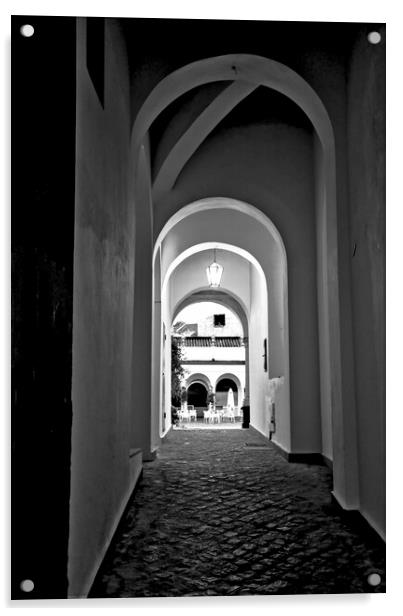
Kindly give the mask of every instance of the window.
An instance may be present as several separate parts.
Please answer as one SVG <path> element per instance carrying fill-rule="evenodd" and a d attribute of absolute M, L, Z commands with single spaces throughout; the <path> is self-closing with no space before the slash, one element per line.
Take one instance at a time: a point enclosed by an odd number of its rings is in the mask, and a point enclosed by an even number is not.
<path fill-rule="evenodd" d="M 217 315 L 214 315 L 214 327 L 224 327 L 225 325 L 225 314 L 221 314 Z"/>

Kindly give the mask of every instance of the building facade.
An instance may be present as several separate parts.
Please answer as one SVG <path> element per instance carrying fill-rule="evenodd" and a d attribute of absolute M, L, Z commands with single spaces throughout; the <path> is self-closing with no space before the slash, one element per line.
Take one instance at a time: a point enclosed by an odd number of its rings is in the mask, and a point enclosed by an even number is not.
<path fill-rule="evenodd" d="M 214 394 L 214 402 L 217 407 L 226 406 L 228 393 L 230 387 L 234 393 L 235 406 L 240 408 L 246 395 L 245 386 L 245 345 L 247 341 L 243 336 L 242 326 L 238 318 L 229 310 L 223 306 L 210 304 L 195 304 L 205 316 L 198 315 L 195 323 L 190 324 L 182 322 L 186 314 L 186 309 L 177 316 L 173 326 L 173 335 L 183 333 L 177 337 L 181 351 L 184 374 L 182 386 L 186 388 L 188 396 L 188 403 L 200 409 L 208 407 L 207 397 L 209 393 Z"/>

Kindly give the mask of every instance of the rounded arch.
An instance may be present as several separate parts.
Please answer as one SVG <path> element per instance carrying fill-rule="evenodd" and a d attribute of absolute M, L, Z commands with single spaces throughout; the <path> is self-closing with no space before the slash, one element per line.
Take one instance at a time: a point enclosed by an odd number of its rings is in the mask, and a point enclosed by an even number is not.
<path fill-rule="evenodd" d="M 189 375 L 186 380 L 186 388 L 188 388 L 194 383 L 199 383 L 204 385 L 208 391 L 212 390 L 212 385 L 210 380 L 207 375 L 206 375 L 202 373 L 194 373 L 190 375 Z"/>
<path fill-rule="evenodd" d="M 173 72 L 159 82 L 144 102 L 134 122 L 131 138 L 132 153 L 135 161 L 147 130 L 162 111 L 177 98 L 191 89 L 213 81 L 242 81 L 271 88 L 283 94 L 300 106 L 312 123 L 320 144 L 317 152 L 321 191 L 316 200 L 318 260 L 318 306 L 319 310 L 321 402 L 322 409 L 329 408 L 331 413 L 333 461 L 335 494 L 340 501 L 355 506 L 358 498 L 358 482 L 355 415 L 348 412 L 349 405 L 354 404 L 353 393 L 343 381 L 342 369 L 339 274 L 336 185 L 336 161 L 334 133 L 328 113 L 320 98 L 309 84 L 288 66 L 265 57 L 249 54 L 229 54 L 196 61 Z"/>
<path fill-rule="evenodd" d="M 222 381 L 226 379 L 232 380 L 235 384 L 237 386 L 238 392 L 242 390 L 242 386 L 240 380 L 235 374 L 227 372 L 220 375 L 216 380 L 215 385 L 215 389 L 217 389 L 217 385 Z"/>
<path fill-rule="evenodd" d="M 134 123 L 132 133 L 132 145 L 136 154 L 146 133 L 153 122 L 166 107 L 183 94 L 196 87 L 216 81 L 241 81 L 257 85 L 262 85 L 273 89 L 285 95 L 299 105 L 309 118 L 316 130 L 323 147 L 327 150 L 334 148 L 334 140 L 333 131 L 329 117 L 323 104 L 319 97 L 313 89 L 301 76 L 286 65 L 265 57 L 251 54 L 229 54 L 199 60 L 184 66 L 171 73 L 159 82 L 146 99 L 139 112 Z"/>
<path fill-rule="evenodd" d="M 172 321 L 174 321 L 178 314 L 186 307 L 195 303 L 208 302 L 213 302 L 224 306 L 232 311 L 237 316 L 241 323 L 244 338 L 248 338 L 248 315 L 246 307 L 241 299 L 234 294 L 227 290 L 223 291 L 215 290 L 213 293 L 210 289 L 204 288 L 206 289 L 198 289 L 185 296 L 174 308 Z"/>
<path fill-rule="evenodd" d="M 163 302 L 171 276 L 183 261 L 197 252 L 219 247 L 234 253 L 247 260 L 254 266 L 263 285 L 268 309 L 267 327 L 271 345 L 271 352 L 269 366 L 269 374 L 273 376 L 286 375 L 286 385 L 285 404 L 289 409 L 289 335 L 288 312 L 288 272 L 285 245 L 279 232 L 268 216 L 251 204 L 231 198 L 219 197 L 212 197 L 196 201 L 180 209 L 168 220 L 156 241 L 154 250 L 157 255 L 162 244 L 163 254 L 169 255 L 169 259 L 164 257 L 161 262 L 161 277 L 163 281 L 161 298 Z M 218 234 L 223 233 L 226 241 L 203 242 L 200 241 L 214 232 L 214 223 L 219 216 Z M 194 216 L 199 221 L 194 224 L 198 230 L 200 243 L 194 244 L 194 238 L 188 230 Z M 204 217 L 205 226 L 199 228 L 200 217 Z M 249 319 L 249 307 L 244 305 L 245 312 Z M 230 243 L 232 237 L 237 245 Z"/>
<path fill-rule="evenodd" d="M 188 407 L 192 405 L 195 409 L 206 408 L 207 406 L 207 397 L 210 390 L 208 388 L 201 380 L 196 380 L 188 385 L 187 390 L 187 401 Z"/>
<path fill-rule="evenodd" d="M 242 257 L 251 263 L 258 271 L 264 279 L 266 284 L 266 277 L 262 267 L 258 260 L 249 252 L 246 250 L 237 246 L 222 242 L 204 242 L 192 245 L 180 253 L 172 260 L 165 273 L 162 284 L 162 297 L 167 289 L 168 282 L 170 277 L 175 270 L 181 263 L 194 254 L 216 248 L 226 251 L 234 253 Z"/>
<path fill-rule="evenodd" d="M 243 393 L 241 383 L 238 377 L 231 373 L 226 373 L 217 378 L 215 386 L 215 393 L 216 405 L 223 406 L 227 405 L 227 398 L 229 389 L 231 388 L 233 392 L 235 406 L 238 406 L 242 400 L 242 395 Z"/>
<path fill-rule="evenodd" d="M 246 295 L 244 301 L 238 302 L 243 308 L 237 311 L 245 327 L 245 397 L 251 400 L 254 409 L 264 409 L 264 392 L 269 375 L 285 375 L 282 397 L 282 415 L 284 419 L 284 438 L 288 438 L 290 407 L 288 317 L 287 259 L 283 241 L 276 227 L 266 215 L 257 208 L 245 202 L 231 198 L 214 197 L 196 201 L 185 206 L 172 215 L 155 243 L 154 254 L 159 256 L 161 267 L 161 280 L 165 279 L 164 291 L 160 295 L 162 305 L 168 307 L 170 320 L 183 302 L 191 302 L 188 297 L 196 292 L 212 292 L 207 288 L 189 286 L 186 293 L 178 296 L 171 305 L 172 295 L 169 291 L 169 284 L 181 262 L 204 250 L 221 246 L 225 249 L 230 245 L 233 252 L 249 262 L 250 290 L 257 299 L 252 303 Z M 261 367 L 261 347 L 264 338 L 271 340 L 270 372 L 262 373 L 251 366 Z M 222 291 L 234 298 L 235 289 L 223 286 Z M 216 232 L 215 242 L 202 242 Z M 219 237 L 223 232 L 226 242 L 219 242 Z M 204 224 L 199 226 L 199 216 L 204 217 Z M 192 229 L 197 229 L 197 234 L 193 233 Z M 250 329 L 253 323 L 253 336 Z M 269 302 L 273 303 L 271 311 Z"/>
<path fill-rule="evenodd" d="M 205 211 L 223 209 L 241 213 L 250 217 L 265 228 L 278 246 L 284 266 L 287 267 L 287 256 L 284 242 L 280 233 L 275 225 L 268 216 L 255 206 L 247 202 L 227 197 L 207 197 L 209 198 L 200 199 L 178 209 L 169 219 L 160 231 L 155 241 L 153 259 L 154 259 L 163 241 L 170 231 L 179 223 L 186 218 L 195 214 Z M 245 250 L 245 257 L 252 262 L 252 258 L 259 268 L 260 265 L 252 254 Z M 218 243 L 211 243 L 206 248 L 214 247 Z M 239 249 L 236 247 L 232 247 L 236 253 Z"/>

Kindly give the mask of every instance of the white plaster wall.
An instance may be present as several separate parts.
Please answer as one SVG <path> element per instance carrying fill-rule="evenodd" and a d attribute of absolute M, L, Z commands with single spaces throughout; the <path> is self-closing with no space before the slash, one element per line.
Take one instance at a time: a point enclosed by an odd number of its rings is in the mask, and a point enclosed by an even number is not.
<path fill-rule="evenodd" d="M 329 460 L 333 460 L 332 425 L 331 411 L 332 407 L 331 392 L 331 371 L 329 359 L 330 345 L 327 313 L 325 309 L 327 298 L 327 285 L 320 282 L 326 279 L 326 266 L 327 262 L 325 233 L 318 233 L 317 240 L 317 269 L 318 291 L 318 326 L 319 336 L 320 380 L 321 415 L 322 452 Z M 315 198 L 317 213 L 317 226 L 319 230 L 325 228 L 325 212 L 321 205 L 325 198 L 324 169 L 323 151 L 320 143 L 316 137 L 315 146 L 316 173 L 315 178 Z"/>
<path fill-rule="evenodd" d="M 213 360 L 230 361 L 232 360 L 245 361 L 245 349 L 243 346 L 239 347 L 220 347 L 216 346 L 206 347 L 189 347 L 183 346 L 183 359 L 188 361 L 197 360 L 203 360 L 208 361 Z"/>
<path fill-rule="evenodd" d="M 131 183 L 131 192 L 134 196 L 135 222 L 135 234 L 133 239 L 135 246 L 135 276 L 132 348 L 133 348 L 131 374 L 132 378 L 132 411 L 133 417 L 131 433 L 131 446 L 142 450 L 144 459 L 152 459 L 155 454 L 154 450 L 158 444 L 158 432 L 152 419 L 159 417 L 155 410 L 154 401 L 155 389 L 151 387 L 152 374 L 155 369 L 153 349 L 158 348 L 161 323 L 160 314 L 154 315 L 159 309 L 158 299 L 160 283 L 159 270 L 153 272 L 152 218 L 151 179 L 149 156 L 149 139 L 145 138 L 136 161 L 131 167 L 130 179 Z"/>
<path fill-rule="evenodd" d="M 145 387 L 150 400 L 150 404 L 145 404 L 138 410 L 144 424 L 150 431 L 150 443 L 151 457 L 154 456 L 160 444 L 160 438 L 165 430 L 163 414 L 165 413 L 165 397 L 164 393 L 167 383 L 163 381 L 163 374 L 166 370 L 167 355 L 166 350 L 166 337 L 168 332 L 165 322 L 162 308 L 160 286 L 161 288 L 160 267 L 160 253 L 157 253 L 153 268 L 153 286 L 151 314 L 145 314 L 140 324 L 143 329 L 148 328 L 148 323 L 152 318 L 151 345 L 152 352 L 151 357 L 137 353 L 137 379 L 144 379 L 143 387 Z M 141 303 L 147 308 L 147 301 L 145 297 Z M 147 363 L 151 365 L 151 374 L 149 373 Z M 170 369 L 170 358 L 169 360 L 169 371 Z"/>
<path fill-rule="evenodd" d="M 266 419 L 266 408 L 265 397 L 268 374 L 264 369 L 264 339 L 268 339 L 268 327 L 267 314 L 268 310 L 267 293 L 266 287 L 263 275 L 251 266 L 250 269 L 250 286 L 251 308 L 249 326 L 249 346 L 250 368 L 250 381 L 249 385 L 250 393 L 250 420 L 252 425 L 261 432 L 268 435 L 268 427 Z"/>
<path fill-rule="evenodd" d="M 190 316 L 186 309 L 177 314 L 173 322 L 197 323 L 199 336 L 230 336 L 243 337 L 243 331 L 241 322 L 238 316 L 224 306 L 217 303 L 215 307 L 209 305 L 209 314 L 205 315 L 204 309 L 199 311 L 196 316 Z M 225 315 L 225 326 L 221 327 L 214 327 L 214 314 L 221 314 Z M 180 333 L 186 336 L 186 328 L 183 328 Z M 191 314 L 193 315 L 193 310 Z"/>
<path fill-rule="evenodd" d="M 77 145 L 73 323 L 73 371 L 72 394 L 73 402 L 71 476 L 70 523 L 68 561 L 69 597 L 82 597 L 87 593 L 120 517 L 141 467 L 141 456 L 130 457 L 131 348 L 133 308 L 134 252 L 134 208 L 129 192 L 128 174 L 130 165 L 129 134 L 130 125 L 128 68 L 124 45 L 114 19 L 106 22 L 105 91 L 105 108 L 101 107 L 86 67 L 85 48 L 85 19 L 79 19 L 77 50 Z"/>
<path fill-rule="evenodd" d="M 162 322 L 165 324 L 165 355 L 164 372 L 161 367 L 161 375 L 160 384 L 162 388 L 163 379 L 165 379 L 165 396 L 161 397 L 160 408 L 161 409 L 160 416 L 160 435 L 161 437 L 165 435 L 171 425 L 171 411 L 170 413 L 171 405 L 171 343 L 170 320 L 166 319 Z M 164 412 L 165 414 L 165 418 L 163 418 Z"/>
<path fill-rule="evenodd" d="M 171 303 L 166 295 L 164 299 L 161 295 L 161 306 L 162 322 L 165 326 L 166 339 L 165 342 L 165 374 L 163 375 L 161 369 L 161 376 L 160 383 L 153 382 L 153 388 L 160 385 L 163 377 L 165 380 L 165 399 L 161 399 L 159 409 L 159 414 L 160 418 L 159 422 L 160 430 L 160 435 L 163 436 L 171 425 L 171 331 L 173 316 L 171 305 Z M 165 412 L 165 432 L 162 428 L 162 417 Z"/>

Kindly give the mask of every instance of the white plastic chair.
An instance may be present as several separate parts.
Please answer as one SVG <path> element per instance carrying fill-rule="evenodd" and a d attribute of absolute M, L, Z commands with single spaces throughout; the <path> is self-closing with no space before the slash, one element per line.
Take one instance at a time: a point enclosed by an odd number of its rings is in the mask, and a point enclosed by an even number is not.
<path fill-rule="evenodd" d="M 221 416 L 219 412 L 217 411 L 213 412 L 212 412 L 210 421 L 213 423 L 220 423 L 221 419 Z"/>
<path fill-rule="evenodd" d="M 190 422 L 193 418 L 195 420 L 193 421 L 197 421 L 197 413 L 195 409 L 194 408 L 188 409 Z"/>
<path fill-rule="evenodd" d="M 228 410 L 226 414 L 226 418 L 230 420 L 231 422 L 235 422 L 235 415 L 233 410 Z"/>
<path fill-rule="evenodd" d="M 212 413 L 212 411 L 208 410 L 207 411 L 203 411 L 204 417 L 204 422 L 206 423 L 210 421 Z"/>

